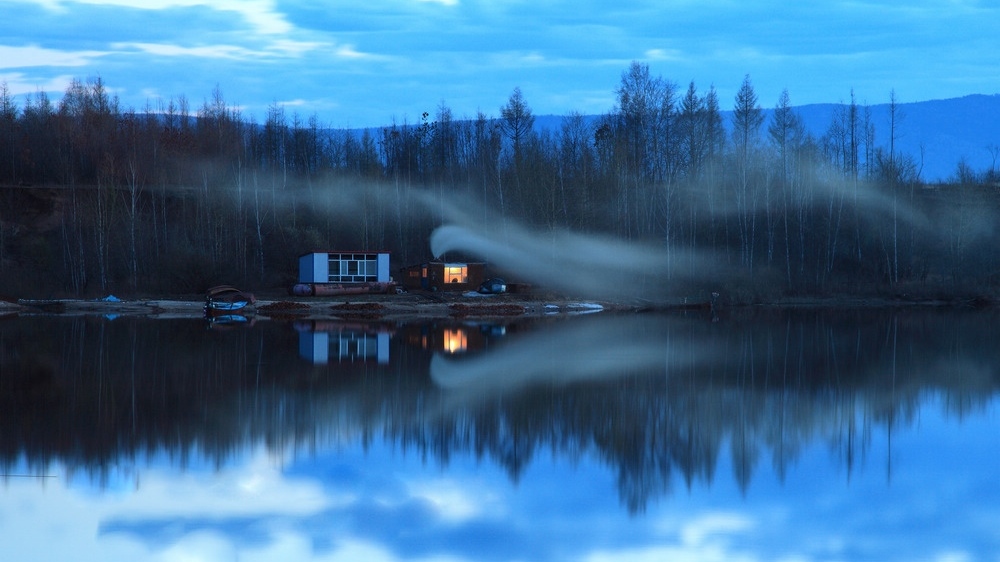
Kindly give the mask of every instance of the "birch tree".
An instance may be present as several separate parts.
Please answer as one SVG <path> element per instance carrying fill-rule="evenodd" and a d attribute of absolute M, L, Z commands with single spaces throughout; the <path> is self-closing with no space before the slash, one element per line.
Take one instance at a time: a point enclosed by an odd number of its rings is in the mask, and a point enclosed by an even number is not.
<path fill-rule="evenodd" d="M 754 249 L 756 233 L 756 208 L 757 191 L 751 183 L 752 168 L 759 137 L 759 130 L 763 123 L 764 116 L 749 76 L 746 75 L 736 95 L 732 117 L 733 125 L 733 137 L 736 160 L 736 201 L 741 250 L 741 260 L 753 276 Z"/>
<path fill-rule="evenodd" d="M 789 179 L 791 174 L 790 170 L 793 159 L 794 146 L 802 134 L 802 125 L 801 120 L 791 107 L 790 98 L 787 88 L 782 91 L 772 115 L 772 120 L 767 130 L 772 144 L 776 151 L 779 169 L 778 176 L 779 194 L 782 207 L 781 215 L 784 233 L 786 277 L 788 285 L 792 285 L 791 266 L 791 258 L 789 228 L 789 203 L 792 198 Z M 769 252 L 773 245 L 769 244 Z"/>

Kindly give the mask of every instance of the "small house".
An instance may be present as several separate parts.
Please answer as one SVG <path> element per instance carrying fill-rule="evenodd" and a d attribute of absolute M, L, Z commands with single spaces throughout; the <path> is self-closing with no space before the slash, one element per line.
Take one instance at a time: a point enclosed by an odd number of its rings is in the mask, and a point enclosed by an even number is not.
<path fill-rule="evenodd" d="M 418 289 L 433 291 L 462 291 L 477 290 L 485 279 L 486 271 L 486 263 L 452 262 L 433 261 L 401 268 L 401 284 L 408 289 Z"/>
<path fill-rule="evenodd" d="M 389 273 L 389 252 L 313 252 L 299 256 L 298 284 L 293 288 L 293 294 L 306 295 L 330 295 L 360 293 L 386 293 L 395 285 Z"/>

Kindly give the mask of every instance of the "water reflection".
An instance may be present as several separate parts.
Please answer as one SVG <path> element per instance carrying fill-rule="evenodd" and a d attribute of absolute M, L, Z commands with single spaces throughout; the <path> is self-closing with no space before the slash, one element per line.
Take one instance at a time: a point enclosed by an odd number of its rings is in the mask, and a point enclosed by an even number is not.
<path fill-rule="evenodd" d="M 526 531 L 520 543 L 510 541 L 513 493 L 524 485 L 532 498 L 519 497 L 550 518 L 580 517 L 578 532 L 615 510 L 634 517 L 618 530 L 623 538 L 654 534 L 652 517 L 673 505 L 707 502 L 729 488 L 741 500 L 772 489 L 821 498 L 831 487 L 841 492 L 824 500 L 838 505 L 852 495 L 843 483 L 874 492 L 913 485 L 914 467 L 963 442 L 955 455 L 978 460 L 958 467 L 949 486 L 971 481 L 975 496 L 997 499 L 996 475 L 996 402 L 998 355 L 995 313 L 985 311 L 755 311 L 713 321 L 702 316 L 606 315 L 495 324 L 442 321 L 424 324 L 259 322 L 245 329 L 218 331 L 194 321 L 41 317 L 0 322 L 0 470 L 8 475 L 48 475 L 109 490 L 132 489 L 138 497 L 169 486 L 187 491 L 174 499 L 159 496 L 154 513 L 137 504 L 100 522 L 101 537 L 137 537 L 160 550 L 203 531 L 261 548 L 280 542 L 289 528 L 305 535 L 316 552 L 341 552 L 349 538 L 329 539 L 329 528 L 347 528 L 350 538 L 392 544 L 396 558 L 403 552 L 482 558 L 454 543 L 490 544 L 495 558 L 554 559 L 560 547 Z M 737 503 L 721 505 L 724 517 L 701 521 L 742 536 L 748 524 Z M 398 476 L 418 472 L 427 460 L 447 477 L 428 488 Z M 958 549 L 972 532 L 983 552 L 1000 544 L 973 531 L 955 535 Z M 936 498 L 943 481 L 921 481 L 922 492 Z M 252 491 L 264 488 L 281 491 L 260 503 Z M 965 438 L 961 427 L 984 427 L 988 434 Z M 516 485 L 512 490 L 483 475 L 495 472 Z M 827 557 L 862 558 L 832 547 Z M 979 513 L 980 520 L 1000 522 L 995 512 Z M 534 545 L 534 556 L 511 545 Z M 923 516 L 940 515 L 932 504 Z M 944 439 L 932 433 L 948 426 Z"/>
<path fill-rule="evenodd" d="M 361 361 L 373 361 L 380 364 L 387 364 L 389 360 L 389 343 L 394 327 L 378 323 L 356 323 L 311 320 L 293 322 L 299 334 L 299 355 L 315 364 L 326 364 L 332 361 L 337 363 Z"/>

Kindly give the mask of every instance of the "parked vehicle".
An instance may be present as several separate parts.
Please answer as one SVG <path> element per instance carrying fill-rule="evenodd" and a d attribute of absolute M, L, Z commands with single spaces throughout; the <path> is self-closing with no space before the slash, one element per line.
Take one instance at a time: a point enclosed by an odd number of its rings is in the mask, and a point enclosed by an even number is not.
<path fill-rule="evenodd" d="M 478 292 L 482 294 L 499 294 L 507 291 L 507 287 L 505 281 L 500 278 L 491 278 L 484 281 L 479 287 Z"/>

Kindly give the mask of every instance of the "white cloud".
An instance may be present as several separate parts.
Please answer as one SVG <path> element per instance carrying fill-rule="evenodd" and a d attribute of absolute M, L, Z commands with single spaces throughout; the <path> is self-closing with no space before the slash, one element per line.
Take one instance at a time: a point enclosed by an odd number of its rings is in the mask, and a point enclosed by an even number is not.
<path fill-rule="evenodd" d="M 682 52 L 677 49 L 668 49 L 654 48 L 646 51 L 645 55 L 647 59 L 659 61 L 678 61 L 682 60 Z"/>
<path fill-rule="evenodd" d="M 297 41 L 283 39 L 279 39 L 271 42 L 267 48 L 269 51 L 278 53 L 284 56 L 294 57 L 299 56 L 307 52 L 321 49 L 330 45 L 328 43 Z"/>
<path fill-rule="evenodd" d="M 74 4 L 81 4 L 101 6 L 111 6 L 147 10 L 165 10 L 178 8 L 201 7 L 217 11 L 236 12 L 260 34 L 285 34 L 295 30 L 283 13 L 277 11 L 274 0 L 114 0 L 27 0 L 26 3 L 36 4 L 50 11 L 62 13 L 67 11 L 68 7 Z"/>
<path fill-rule="evenodd" d="M 159 56 L 187 56 L 203 58 L 229 59 L 233 60 L 257 57 L 261 55 L 260 52 L 233 45 L 220 45 L 185 47 L 179 45 L 158 43 L 114 43 L 111 48 L 123 50 L 133 50 L 148 54 Z"/>
<path fill-rule="evenodd" d="M 8 87 L 10 94 L 16 96 L 33 94 L 39 91 L 50 92 L 57 91 L 61 92 L 67 89 L 74 77 L 70 75 L 62 75 L 50 77 L 42 81 L 33 81 L 22 73 L 9 73 L 11 74 L 0 73 L 0 82 L 6 82 Z"/>
<path fill-rule="evenodd" d="M 261 49 L 253 49 L 235 45 L 210 45 L 188 46 L 166 43 L 122 42 L 114 43 L 110 46 L 115 50 L 128 51 L 136 51 L 152 55 L 170 57 L 192 57 L 212 59 L 245 60 L 258 60 L 264 58 L 295 58 L 306 52 L 321 48 L 325 45 L 321 43 L 299 42 L 283 40 L 270 43 Z M 357 58 L 365 55 L 353 52 L 341 55 L 347 58 Z"/>
<path fill-rule="evenodd" d="M 92 63 L 95 59 L 107 55 L 107 52 L 97 51 L 64 51 L 40 47 L 34 44 L 25 46 L 14 46 L 0 45 L 0 66 L 0 70 L 18 68 L 52 66 L 70 66 L 74 67 L 85 66 Z"/>
<path fill-rule="evenodd" d="M 354 45 L 342 45 L 333 50 L 338 57 L 352 59 L 361 59 L 372 58 L 374 55 L 367 54 L 356 50 Z"/>

